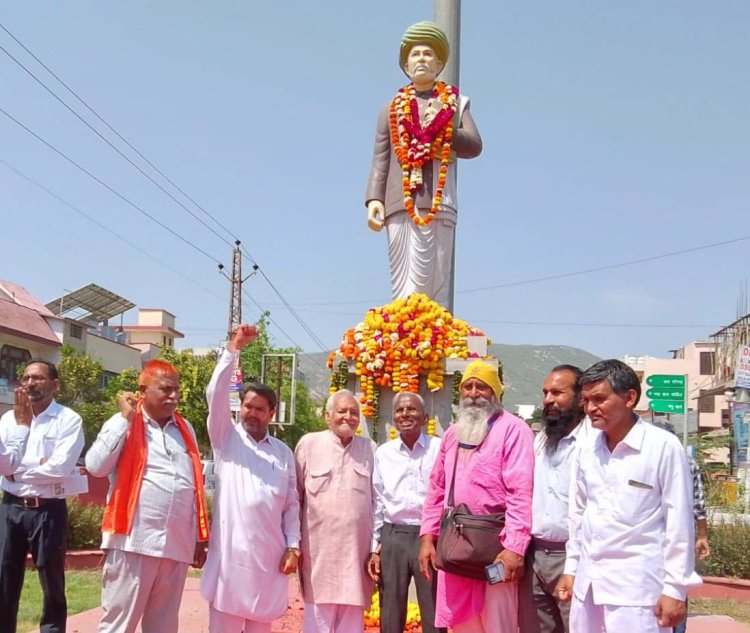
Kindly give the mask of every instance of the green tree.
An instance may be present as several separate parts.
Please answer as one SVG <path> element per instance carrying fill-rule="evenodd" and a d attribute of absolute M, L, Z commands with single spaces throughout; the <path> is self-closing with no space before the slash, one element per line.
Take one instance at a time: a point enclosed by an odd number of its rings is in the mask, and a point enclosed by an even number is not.
<path fill-rule="evenodd" d="M 325 422 L 321 418 L 322 403 L 317 401 L 311 396 L 307 385 L 301 381 L 297 381 L 295 405 L 295 418 L 292 424 L 281 426 L 272 424 L 270 431 L 274 436 L 280 439 L 293 449 L 299 440 L 305 433 L 326 428 Z M 277 348 L 273 347 L 268 333 L 269 313 L 265 312 L 256 324 L 259 330 L 259 334 L 255 341 L 243 349 L 240 356 L 240 364 L 245 382 L 259 381 L 262 373 L 263 356 L 267 354 L 294 353 L 300 351 L 295 348 Z M 291 390 L 291 383 L 288 376 L 284 376 L 281 388 L 282 399 L 289 401 Z M 275 384 L 268 384 L 274 389 Z"/>
<path fill-rule="evenodd" d="M 205 393 L 218 357 L 217 353 L 213 351 L 204 356 L 196 356 L 191 349 L 177 351 L 168 347 L 163 347 L 160 353 L 160 358 L 174 365 L 180 373 L 180 398 L 179 411 L 192 425 L 195 430 L 199 446 L 206 451 L 209 446 L 207 429 L 208 407 Z"/>
<path fill-rule="evenodd" d="M 60 379 L 60 388 L 56 398 L 62 404 L 71 408 L 82 416 L 86 449 L 91 445 L 104 422 L 117 412 L 116 396 L 110 395 L 108 391 L 102 388 L 104 369 L 100 362 L 69 345 L 64 345 L 61 349 L 61 359 L 57 366 Z"/>

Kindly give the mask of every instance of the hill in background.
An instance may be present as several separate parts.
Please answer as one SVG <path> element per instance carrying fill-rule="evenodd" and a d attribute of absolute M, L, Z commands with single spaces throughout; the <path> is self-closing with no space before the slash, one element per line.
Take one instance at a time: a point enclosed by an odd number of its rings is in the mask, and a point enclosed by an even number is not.
<path fill-rule="evenodd" d="M 601 359 L 581 349 L 565 346 L 546 346 L 494 344 L 489 347 L 489 354 L 500 359 L 504 366 L 504 374 L 505 390 L 504 403 L 509 411 L 514 412 L 518 404 L 541 404 L 541 390 L 544 379 L 552 367 L 561 364 L 572 364 L 584 369 Z M 304 381 L 316 398 L 323 399 L 328 395 L 330 380 L 330 373 L 326 366 L 328 353 L 299 354 L 299 367 L 305 376 Z"/>

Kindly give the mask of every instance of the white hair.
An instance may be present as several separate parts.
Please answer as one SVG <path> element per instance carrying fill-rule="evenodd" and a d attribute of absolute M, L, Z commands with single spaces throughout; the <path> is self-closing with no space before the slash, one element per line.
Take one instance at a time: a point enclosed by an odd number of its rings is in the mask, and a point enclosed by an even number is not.
<path fill-rule="evenodd" d="M 325 410 L 328 414 L 332 411 L 335 406 L 335 403 L 339 398 L 347 396 L 352 398 L 357 405 L 358 410 L 359 408 L 359 403 L 353 392 L 349 390 L 345 389 L 341 389 L 331 394 L 326 401 Z"/>
<path fill-rule="evenodd" d="M 457 417 L 455 422 L 456 428 L 456 437 L 461 444 L 479 445 L 485 438 L 489 430 L 488 422 L 492 414 L 502 412 L 502 406 L 494 397 L 489 400 L 482 398 L 462 398 L 460 402 Z"/>

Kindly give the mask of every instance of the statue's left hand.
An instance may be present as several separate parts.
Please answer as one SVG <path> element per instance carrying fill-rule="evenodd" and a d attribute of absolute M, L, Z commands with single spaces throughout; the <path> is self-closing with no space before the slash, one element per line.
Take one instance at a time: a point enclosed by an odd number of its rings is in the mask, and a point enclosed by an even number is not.
<path fill-rule="evenodd" d="M 372 200 L 367 203 L 368 215 L 368 227 L 375 232 L 379 232 L 383 228 L 385 215 L 385 208 L 383 202 L 376 200 Z"/>

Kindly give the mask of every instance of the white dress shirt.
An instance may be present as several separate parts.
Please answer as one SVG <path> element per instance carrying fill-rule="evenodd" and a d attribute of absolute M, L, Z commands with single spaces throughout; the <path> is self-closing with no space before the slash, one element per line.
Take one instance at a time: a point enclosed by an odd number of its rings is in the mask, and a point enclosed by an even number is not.
<path fill-rule="evenodd" d="M 208 430 L 215 459 L 216 487 L 211 539 L 206 563 L 202 573 L 200 588 L 202 596 L 217 610 L 254 621 L 269 622 L 283 615 L 287 609 L 289 578 L 278 570 L 287 548 L 300 548 L 300 508 L 293 452 L 282 441 L 267 434 L 259 442 L 252 438 L 239 423 L 235 424 L 231 417 L 229 405 L 229 385 L 238 354 L 223 350 L 206 391 L 209 407 Z"/>
<path fill-rule="evenodd" d="M 662 594 L 683 601 L 689 587 L 702 584 L 694 569 L 694 550 L 691 477 L 685 453 L 678 439 L 670 433 L 646 423 L 640 417 L 625 438 L 610 452 L 603 432 L 589 448 L 578 452 L 575 467 L 575 496 L 571 504 L 570 526 L 565 573 L 575 575 L 574 592 L 582 601 L 592 589 L 594 603 L 623 606 L 654 606 Z"/>
<path fill-rule="evenodd" d="M 374 501 L 374 521 L 371 551 L 375 551 L 380 543 L 380 534 L 384 522 L 395 524 L 419 526 L 431 472 L 439 453 L 441 439 L 421 433 L 411 450 L 406 446 L 400 437 L 385 443 L 376 449 L 373 477 Z"/>
<path fill-rule="evenodd" d="M 144 408 L 143 415 L 146 435 L 147 457 L 139 496 L 130 533 L 126 535 L 102 532 L 102 549 L 115 549 L 187 563 L 193 562 L 197 537 L 196 498 L 192 462 L 181 433 L 174 420 L 170 420 L 163 428 L 148 416 Z M 86 466 L 94 476 L 109 476 L 110 486 L 107 497 L 108 501 L 116 484 L 118 462 L 125 443 L 129 424 L 120 414 L 116 414 L 104 424 L 97 438 L 86 455 Z M 195 438 L 193 428 L 188 423 L 188 428 Z"/>
<path fill-rule="evenodd" d="M 0 431 L 6 437 L 0 437 L 0 475 L 9 475 L 16 471 L 23 457 L 29 432 L 29 426 L 14 424 L 4 431 Z"/>
<path fill-rule="evenodd" d="M 77 413 L 53 400 L 45 411 L 33 417 L 28 435 L 25 452 L 22 459 L 13 473 L 14 482 L 4 477 L 1 484 L 3 490 L 20 497 L 64 498 L 66 489 L 65 478 L 74 477 L 76 464 L 84 446 L 84 437 L 81 418 Z M 0 417 L 0 442 L 6 442 L 10 435 L 17 432 L 17 424 L 12 410 Z"/>
<path fill-rule="evenodd" d="M 599 432 L 592 428 L 589 418 L 585 417 L 574 429 L 560 440 L 554 452 L 549 452 L 546 447 L 547 436 L 544 430 L 537 434 L 534 443 L 535 462 L 534 473 L 534 483 L 532 507 L 532 536 L 538 538 L 551 541 L 564 542 L 568 540 L 569 499 L 571 495 L 572 475 L 576 454 L 582 446 L 590 444 Z"/>

